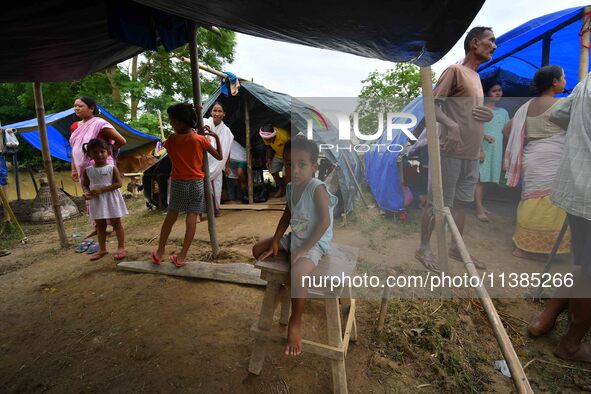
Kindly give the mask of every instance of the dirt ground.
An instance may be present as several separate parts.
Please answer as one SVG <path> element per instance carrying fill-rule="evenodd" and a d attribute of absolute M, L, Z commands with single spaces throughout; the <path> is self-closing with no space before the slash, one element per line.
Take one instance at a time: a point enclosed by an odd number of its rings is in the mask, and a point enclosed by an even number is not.
<path fill-rule="evenodd" d="M 264 290 L 258 287 L 120 271 L 110 256 L 92 264 L 86 255 L 60 248 L 54 225 L 27 225 L 28 244 L 21 246 L 10 240 L 1 242 L 11 247 L 12 255 L 0 259 L 0 392 L 136 392 L 329 393 L 332 386 L 328 362 L 308 353 L 292 360 L 283 356 L 279 346 L 270 350 L 260 377 L 253 377 L 246 370 L 254 342 L 248 330 L 256 319 Z M 391 300 L 384 334 L 375 333 L 380 300 L 362 299 L 358 301 L 359 342 L 350 346 L 346 362 L 349 393 L 443 392 L 514 392 L 512 382 L 494 369 L 493 362 L 503 358 L 491 330 L 475 299 L 449 301 L 411 297 Z M 424 271 L 413 256 L 418 242 L 418 211 L 411 211 L 408 223 L 401 224 L 375 210 L 358 209 L 343 228 L 341 218 L 335 221 L 335 241 L 360 248 L 359 269 L 373 272 L 389 268 L 395 260 L 398 272 Z M 562 317 L 555 333 L 535 341 L 525 335 L 525 324 L 543 305 L 522 299 L 495 300 L 523 364 L 532 361 L 526 370 L 536 392 L 546 392 L 591 390 L 588 366 L 561 362 L 551 352 L 566 324 Z M 542 264 L 512 257 L 511 237 L 514 211 L 509 202 L 498 202 L 492 222 L 484 225 L 469 216 L 465 240 L 472 253 L 488 264 L 491 271 L 518 266 L 531 271 L 541 271 Z M 217 263 L 254 262 L 249 253 L 257 239 L 271 235 L 282 212 L 226 211 L 216 222 L 222 251 Z M 124 221 L 130 260 L 147 260 L 150 249 L 155 245 L 163 213 L 146 209 L 142 200 L 129 203 L 131 215 Z M 321 303 L 308 302 L 303 336 L 323 337 Z M 190 252 L 190 260 L 210 261 L 206 221 L 198 225 L 197 237 Z M 72 244 L 81 241 L 72 235 L 85 233 L 88 223 L 82 216 L 65 223 Z M 172 231 L 168 253 L 180 248 L 184 227 L 180 221 Z M 554 268 L 568 270 L 569 257 L 561 257 Z M 453 269 L 462 272 L 461 263 L 451 263 Z M 111 251 L 117 244 L 109 237 Z"/>

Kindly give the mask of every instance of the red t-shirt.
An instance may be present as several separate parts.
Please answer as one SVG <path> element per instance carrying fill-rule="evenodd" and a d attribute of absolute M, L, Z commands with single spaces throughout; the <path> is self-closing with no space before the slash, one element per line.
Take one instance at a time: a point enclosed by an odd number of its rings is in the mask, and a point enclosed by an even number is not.
<path fill-rule="evenodd" d="M 205 175 L 203 169 L 203 155 L 210 143 L 207 137 L 200 135 L 195 132 L 190 132 L 186 134 L 174 133 L 167 139 L 163 145 L 166 149 L 172 163 L 171 179 L 175 180 L 197 180 L 204 179 Z"/>

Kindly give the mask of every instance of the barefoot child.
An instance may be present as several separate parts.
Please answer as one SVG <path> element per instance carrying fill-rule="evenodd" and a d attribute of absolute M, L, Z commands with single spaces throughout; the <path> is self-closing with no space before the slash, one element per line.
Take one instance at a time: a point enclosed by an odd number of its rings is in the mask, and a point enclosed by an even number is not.
<path fill-rule="evenodd" d="M 122 185 L 122 180 L 118 169 L 112 164 L 106 163 L 110 153 L 109 144 L 101 139 L 92 139 L 82 146 L 84 153 L 95 163 L 85 168 L 82 185 L 85 199 L 89 200 L 90 210 L 90 220 L 95 220 L 99 246 L 99 250 L 90 257 L 90 261 L 96 261 L 108 254 L 106 247 L 106 236 L 107 220 L 109 220 L 116 234 L 118 243 L 117 251 L 114 257 L 118 261 L 128 256 L 124 246 L 124 232 L 120 218 L 128 214 L 120 189 Z"/>
<path fill-rule="evenodd" d="M 217 161 L 222 159 L 222 146 L 217 135 L 207 125 L 205 135 L 200 135 L 196 132 L 197 116 L 192 106 L 184 102 L 170 106 L 167 111 L 174 133 L 162 144 L 166 149 L 172 163 L 170 201 L 167 214 L 161 228 L 158 249 L 151 252 L 151 262 L 159 266 L 165 251 L 165 246 L 173 226 L 177 219 L 180 212 L 186 212 L 186 229 L 182 248 L 179 254 L 170 256 L 170 260 L 178 268 L 185 265 L 188 251 L 194 237 L 198 215 L 205 210 L 203 159 L 204 153 L 209 152 Z M 217 148 L 213 147 L 209 142 L 207 134 L 215 138 Z"/>
<path fill-rule="evenodd" d="M 338 199 L 329 193 L 324 183 L 314 177 L 317 167 L 319 151 L 315 142 L 303 137 L 296 137 L 285 148 L 285 167 L 286 173 L 291 175 L 291 180 L 287 187 L 287 206 L 278 224 L 274 237 L 259 241 L 253 248 L 253 254 L 255 258 L 262 260 L 281 251 L 290 254 L 291 266 L 292 300 L 292 309 L 288 329 L 288 343 L 285 349 L 285 354 L 295 356 L 300 354 L 302 349 L 301 322 L 307 292 L 301 285 L 303 276 L 308 275 L 314 270 L 322 256 L 329 252 L 332 235 L 332 211 Z M 290 225 L 293 232 L 283 235 Z"/>

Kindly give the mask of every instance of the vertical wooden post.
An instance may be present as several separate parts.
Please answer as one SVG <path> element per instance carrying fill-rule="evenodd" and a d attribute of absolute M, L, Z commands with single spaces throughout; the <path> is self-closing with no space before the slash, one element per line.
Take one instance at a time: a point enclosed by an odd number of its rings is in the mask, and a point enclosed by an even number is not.
<path fill-rule="evenodd" d="M 580 55 L 579 60 L 578 81 L 582 80 L 588 75 L 589 59 L 589 54 L 590 34 L 589 30 L 590 26 L 590 18 L 585 15 L 591 11 L 591 7 L 585 7 L 583 10 L 583 15 L 582 19 L 583 23 L 582 29 L 583 33 L 581 37 Z"/>
<path fill-rule="evenodd" d="M 250 119 L 250 115 L 248 105 L 248 98 L 245 92 L 244 97 L 245 125 L 246 139 L 246 146 L 247 170 L 248 196 L 249 204 L 254 204 L 253 189 L 253 177 L 252 168 L 251 145 L 251 136 Z"/>
<path fill-rule="evenodd" d="M 193 99 L 197 117 L 197 126 L 199 134 L 204 134 L 203 125 L 203 119 L 200 84 L 198 64 L 197 39 L 197 30 L 194 22 L 189 22 L 188 35 L 189 33 L 189 44 L 191 64 L 191 74 L 193 95 Z M 219 253 L 219 246 L 216 233 L 214 207 L 213 202 L 212 187 L 209 174 L 208 156 L 204 153 L 203 160 L 203 168 L 205 176 L 204 182 L 209 234 L 213 257 L 216 258 Z"/>
<path fill-rule="evenodd" d="M 41 83 L 37 82 L 34 82 L 33 87 L 37 118 L 44 166 L 46 172 L 49 185 L 51 199 L 56 221 L 61 247 L 67 247 L 68 245 L 67 238 L 61 213 L 53 169 L 49 147 L 46 127 L 44 106 Z"/>
<path fill-rule="evenodd" d="M 443 213 L 444 202 L 443 198 L 441 165 L 439 139 L 436 122 L 431 75 L 431 67 L 427 66 L 420 69 L 427 136 L 428 144 L 429 166 L 431 178 L 431 187 L 433 199 L 433 206 L 435 218 L 435 231 L 437 239 L 437 255 L 441 272 L 448 272 L 448 254 L 445 227 L 445 221 Z"/>
<path fill-rule="evenodd" d="M 16 151 L 13 155 L 13 168 L 15 172 L 15 181 L 17 197 L 17 200 L 21 200 L 20 181 L 19 171 L 18 164 L 17 152 Z"/>

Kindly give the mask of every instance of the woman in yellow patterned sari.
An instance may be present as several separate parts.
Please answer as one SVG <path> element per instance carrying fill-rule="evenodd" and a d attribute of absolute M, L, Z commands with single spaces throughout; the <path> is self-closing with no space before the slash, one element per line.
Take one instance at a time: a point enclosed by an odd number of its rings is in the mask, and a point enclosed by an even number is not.
<path fill-rule="evenodd" d="M 523 175 L 521 200 L 517 209 L 517 222 L 513 240 L 515 244 L 513 255 L 517 257 L 537 259 L 541 258 L 540 254 L 550 253 L 565 219 L 565 212 L 551 203 L 549 198 L 562 154 L 566 132 L 549 120 L 551 110 L 557 102 L 555 95 L 563 92 L 566 82 L 563 69 L 558 66 L 546 66 L 539 69 L 534 76 L 532 91 L 535 97 L 522 106 L 517 112 L 512 121 L 511 130 L 504 160 L 508 186 L 513 187 L 518 186 L 521 175 Z M 570 253 L 570 234 L 567 233 L 557 253 Z"/>

